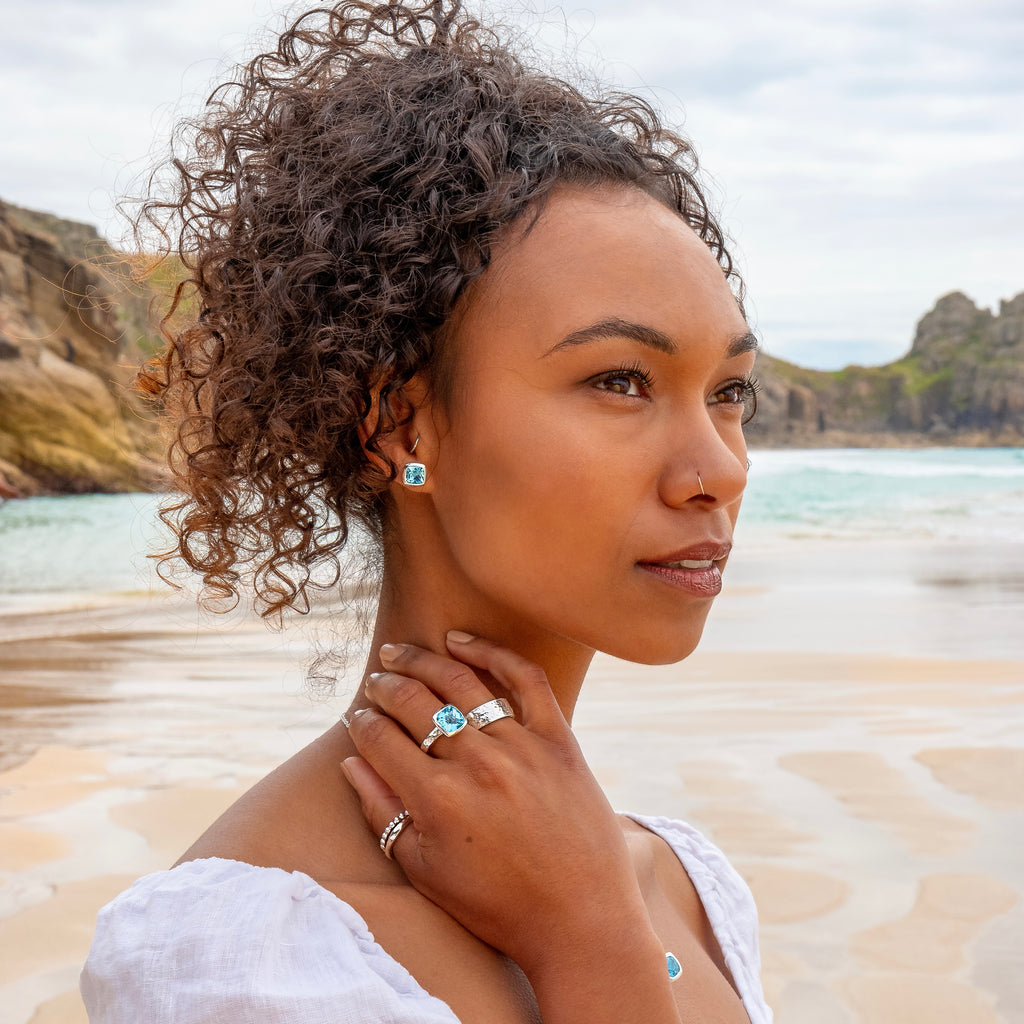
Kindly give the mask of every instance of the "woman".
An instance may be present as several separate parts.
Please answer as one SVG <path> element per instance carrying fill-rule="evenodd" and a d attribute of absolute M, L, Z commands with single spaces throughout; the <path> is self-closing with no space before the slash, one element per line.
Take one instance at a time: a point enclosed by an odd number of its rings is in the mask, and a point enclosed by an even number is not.
<path fill-rule="evenodd" d="M 235 597 L 240 569 L 250 568 L 265 612 L 302 606 L 313 567 L 336 559 L 355 523 L 379 541 L 382 576 L 370 658 L 348 717 L 238 800 L 169 871 L 144 878 L 103 911 L 82 984 L 92 1021 L 483 1022 L 769 1022 L 757 975 L 756 921 L 749 892 L 716 849 L 683 823 L 615 816 L 582 758 L 568 724 L 594 650 L 645 663 L 673 663 L 692 652 L 720 583 L 747 474 L 742 428 L 753 394 L 754 343 L 731 287 L 732 265 L 696 182 L 689 148 L 636 99 L 592 100 L 527 66 L 450 0 L 412 6 L 347 3 L 303 18 L 217 98 L 188 158 L 179 161 L 181 195 L 148 211 L 178 218 L 178 248 L 195 281 L 200 317 L 175 339 L 150 386 L 163 391 L 178 420 L 172 460 L 186 498 L 177 510 L 178 550 L 217 597 Z"/>

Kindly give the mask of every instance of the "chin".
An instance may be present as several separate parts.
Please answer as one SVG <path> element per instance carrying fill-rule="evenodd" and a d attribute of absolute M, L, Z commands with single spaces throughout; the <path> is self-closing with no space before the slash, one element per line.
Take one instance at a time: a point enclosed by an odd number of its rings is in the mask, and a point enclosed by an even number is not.
<path fill-rule="evenodd" d="M 695 629 L 669 631 L 653 636 L 631 638 L 628 643 L 610 644 L 601 648 L 604 653 L 624 661 L 652 666 L 674 664 L 686 659 L 697 648 L 703 633 L 704 621 Z"/>

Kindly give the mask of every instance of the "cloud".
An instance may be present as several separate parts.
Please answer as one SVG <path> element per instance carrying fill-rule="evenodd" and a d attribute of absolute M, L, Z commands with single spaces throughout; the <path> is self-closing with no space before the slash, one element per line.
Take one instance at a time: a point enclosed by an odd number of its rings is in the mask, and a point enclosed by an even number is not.
<path fill-rule="evenodd" d="M 768 350 L 812 362 L 816 344 L 828 362 L 854 338 L 864 351 L 896 357 L 910 344 L 915 321 L 942 293 L 959 288 L 987 306 L 1024 288 L 1024 9 L 1016 0 L 978 0 L 968 8 L 948 0 L 854 0 L 840 5 L 811 0 L 734 0 L 725 8 L 683 0 L 592 0 L 514 16 L 556 51 L 575 43 L 583 63 L 624 87 L 646 89 L 693 138 L 738 245 L 756 316 Z M 65 0 L 42 7 L 27 0 L 5 0 L 0 55 L 0 131 L 5 139 L 0 194 L 8 200 L 95 222 L 116 235 L 112 213 L 115 197 L 152 164 L 177 115 L 197 108 L 217 75 L 267 37 L 266 26 L 280 27 L 289 6 L 269 0 L 173 0 L 157 6 L 119 0 Z"/>

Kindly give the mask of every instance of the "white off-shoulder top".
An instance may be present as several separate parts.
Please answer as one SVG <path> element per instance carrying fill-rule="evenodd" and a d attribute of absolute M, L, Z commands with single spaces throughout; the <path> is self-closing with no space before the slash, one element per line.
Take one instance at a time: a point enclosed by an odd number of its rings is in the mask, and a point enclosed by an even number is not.
<path fill-rule="evenodd" d="M 216 858 L 191 861 L 141 878 L 100 911 L 94 940 L 81 977 L 81 990 L 92 1024 L 460 1024 L 449 1005 L 426 992 L 401 964 L 376 943 L 364 920 L 353 908 L 305 874 Z M 756 909 L 749 889 L 718 848 L 685 822 L 630 815 L 633 820 L 663 838 L 676 853 L 700 897 L 752 1024 L 771 1024 L 772 1016 L 761 990 Z"/>

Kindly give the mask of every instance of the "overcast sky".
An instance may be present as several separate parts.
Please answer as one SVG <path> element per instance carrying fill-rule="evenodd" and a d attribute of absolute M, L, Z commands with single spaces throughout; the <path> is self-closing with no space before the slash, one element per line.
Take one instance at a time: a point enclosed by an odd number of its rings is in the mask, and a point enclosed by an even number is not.
<path fill-rule="evenodd" d="M 721 5 L 680 0 L 597 0 L 560 7 L 537 0 L 545 39 L 564 40 L 566 22 L 582 57 L 607 80 L 647 91 L 693 139 L 714 184 L 748 284 L 751 317 L 769 353 L 824 368 L 889 361 L 908 350 L 916 321 L 940 295 L 958 288 L 986 307 L 1024 290 L 1024 1 L 962 0 L 732 1 Z M 267 25 L 280 26 L 283 12 L 305 7 L 275 0 L 48 0 L 0 0 L 0 198 L 96 224 L 112 239 L 120 233 L 111 208 L 166 138 L 176 113 L 193 110 L 223 67 L 246 54 Z"/>

